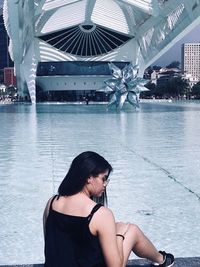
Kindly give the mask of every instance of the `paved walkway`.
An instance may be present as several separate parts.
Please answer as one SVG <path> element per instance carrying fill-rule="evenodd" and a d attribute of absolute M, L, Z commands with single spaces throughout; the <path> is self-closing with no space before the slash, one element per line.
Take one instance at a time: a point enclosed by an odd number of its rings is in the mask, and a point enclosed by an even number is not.
<path fill-rule="evenodd" d="M 174 267 L 200 267 L 200 257 L 195 257 L 191 258 L 177 258 L 175 261 Z M 152 266 L 145 260 L 130 260 L 128 263 L 127 267 L 139 267 L 143 266 L 144 267 L 148 267 Z M 43 267 L 43 264 L 31 264 L 29 265 L 0 265 L 0 267 Z"/>

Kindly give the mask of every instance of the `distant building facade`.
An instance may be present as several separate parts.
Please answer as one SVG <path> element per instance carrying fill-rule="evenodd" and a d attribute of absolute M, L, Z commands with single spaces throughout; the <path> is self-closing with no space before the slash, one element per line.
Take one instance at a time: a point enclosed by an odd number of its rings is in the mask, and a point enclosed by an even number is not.
<path fill-rule="evenodd" d="M 185 75 L 185 76 L 189 81 L 191 87 L 200 80 L 200 43 L 184 43 L 182 46 L 182 70 Z"/>
<path fill-rule="evenodd" d="M 178 77 L 182 77 L 182 71 L 180 69 L 176 68 L 161 68 L 157 74 L 157 85 L 161 87 L 166 85 L 170 79 Z"/>
<path fill-rule="evenodd" d="M 16 80 L 16 76 L 14 74 L 14 68 L 12 67 L 8 67 L 4 68 L 4 84 L 7 86 L 13 85 L 16 86 L 17 84 Z"/>
<path fill-rule="evenodd" d="M 4 68 L 7 67 L 13 67 L 14 64 L 10 58 L 10 56 L 8 50 L 8 44 L 9 40 L 6 29 L 5 28 L 3 19 L 2 8 L 0 8 L 0 77 L 0 83 L 2 83 L 4 82 L 4 78 L 3 76 L 4 72 Z"/>
<path fill-rule="evenodd" d="M 150 79 L 152 81 L 150 82 L 160 87 L 164 86 L 168 83 L 170 79 L 179 77 L 181 78 L 185 78 L 185 75 L 182 74 L 182 70 L 178 68 L 161 68 L 158 70 L 151 70 L 150 73 L 148 73 L 149 69 L 146 69 L 144 74 L 144 78 Z"/>

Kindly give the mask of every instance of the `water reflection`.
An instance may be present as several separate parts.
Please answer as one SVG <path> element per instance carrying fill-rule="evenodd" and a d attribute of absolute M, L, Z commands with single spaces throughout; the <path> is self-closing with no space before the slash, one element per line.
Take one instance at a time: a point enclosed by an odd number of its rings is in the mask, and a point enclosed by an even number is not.
<path fill-rule="evenodd" d="M 61 104 L 57 105 L 40 104 L 35 106 L 27 105 L 0 105 L 0 190 L 1 194 L 0 203 L 1 214 L 0 225 L 0 264 L 34 263 L 43 261 L 42 213 L 46 200 L 57 191 L 58 185 L 66 173 L 73 158 L 82 151 L 89 150 L 94 150 L 104 156 L 110 161 L 114 168 L 108 189 L 109 205 L 114 212 L 118 220 L 133 221 L 139 224 L 159 248 L 173 251 L 176 256 L 198 256 L 199 241 L 196 237 L 196 233 L 200 232 L 200 202 L 198 198 L 200 194 L 200 185 L 198 180 L 200 176 L 200 153 L 199 140 L 200 126 L 199 122 L 200 108 L 199 103 L 183 102 L 176 103 L 142 103 L 139 112 L 127 105 L 123 111 L 117 113 L 113 110 L 107 110 L 106 105 L 71 105 Z"/>

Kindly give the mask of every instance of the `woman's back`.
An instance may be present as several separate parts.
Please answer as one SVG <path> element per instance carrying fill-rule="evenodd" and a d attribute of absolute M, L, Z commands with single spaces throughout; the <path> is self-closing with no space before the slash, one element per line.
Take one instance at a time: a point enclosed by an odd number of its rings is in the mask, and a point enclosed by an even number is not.
<path fill-rule="evenodd" d="M 89 225 L 94 213 L 102 206 L 99 204 L 95 205 L 88 216 L 82 216 L 70 215 L 62 213 L 52 208 L 52 204 L 56 196 L 52 200 L 50 205 L 49 212 L 46 223 L 45 228 L 45 267 L 58 267 L 71 266 L 75 267 L 77 266 L 82 267 L 105 266 L 104 260 L 99 241 L 98 236 L 93 235 L 90 231 Z M 57 205 L 55 204 L 53 207 Z"/>

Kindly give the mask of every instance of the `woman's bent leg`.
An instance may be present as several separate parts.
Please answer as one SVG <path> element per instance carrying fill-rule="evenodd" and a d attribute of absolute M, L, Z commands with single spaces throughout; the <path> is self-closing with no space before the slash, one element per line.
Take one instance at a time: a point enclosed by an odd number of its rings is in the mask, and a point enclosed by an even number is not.
<path fill-rule="evenodd" d="M 124 266 L 126 266 L 129 256 L 132 250 L 137 256 L 138 256 L 142 258 L 146 258 L 154 262 L 161 263 L 163 262 L 163 257 L 157 250 L 150 240 L 146 237 L 139 227 L 133 224 L 130 224 L 126 233 L 125 234 L 125 238 L 123 243 L 124 261 L 123 267 Z"/>

